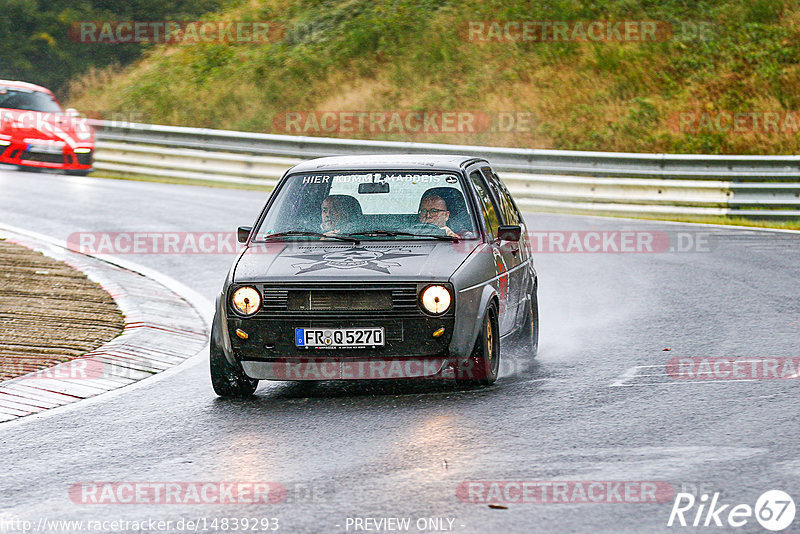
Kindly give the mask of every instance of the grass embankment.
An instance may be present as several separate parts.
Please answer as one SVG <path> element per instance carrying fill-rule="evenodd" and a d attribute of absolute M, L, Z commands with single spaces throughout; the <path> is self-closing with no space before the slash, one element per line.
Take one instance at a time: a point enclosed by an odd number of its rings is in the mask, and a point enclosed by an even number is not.
<path fill-rule="evenodd" d="M 0 381 L 50 367 L 79 357 L 97 348 L 120 334 L 124 327 L 123 315 L 109 294 L 85 275 L 65 264 L 23 247 L 0 239 L 0 340 Z"/>
<path fill-rule="evenodd" d="M 686 153 L 782 154 L 799 152 L 800 136 L 792 112 L 800 105 L 800 5 L 779 0 L 663 1 L 623 0 L 595 3 L 494 0 L 250 0 L 206 18 L 227 21 L 272 21 L 288 29 L 286 36 L 272 43 L 186 43 L 155 46 L 142 60 L 119 71 L 96 71 L 73 83 L 69 104 L 87 112 L 152 123 L 284 133 L 286 111 L 464 111 L 488 114 L 493 125 L 484 131 L 435 133 L 350 131 L 339 134 L 309 127 L 303 134 L 580 150 Z M 485 21 L 657 21 L 660 29 L 658 42 L 521 42 L 469 40 L 468 22 Z M 505 130 L 496 113 L 521 112 L 531 123 Z M 749 113 L 736 128 L 729 124 L 726 113 Z M 694 113 L 695 121 L 680 123 L 681 112 Z M 487 25 L 481 36 L 490 37 Z"/>
<path fill-rule="evenodd" d="M 284 38 L 271 43 L 235 43 L 171 44 L 152 47 L 144 59 L 120 70 L 95 71 L 73 83 L 69 105 L 103 117 L 141 122 L 286 134 L 286 112 L 374 111 L 403 113 L 454 111 L 488 115 L 493 122 L 486 130 L 417 134 L 404 128 L 395 134 L 361 129 L 332 133 L 303 120 L 306 129 L 287 133 L 363 138 L 579 150 L 723 154 L 783 154 L 799 152 L 800 137 L 791 120 L 800 105 L 800 8 L 796 3 L 768 0 L 673 1 L 615 0 L 600 3 L 457 0 L 248 0 L 206 18 L 221 21 L 272 21 L 288 29 Z M 653 21 L 672 30 L 653 42 L 512 42 L 491 38 L 486 24 L 481 35 L 489 40 L 469 40 L 469 22 L 490 21 Z M 677 219 L 689 221 L 791 227 L 797 224 L 716 217 Z M 498 121 L 501 113 L 516 113 L 530 121 L 507 129 Z M 756 113 L 737 128 L 726 127 L 725 113 Z M 681 113 L 693 113 L 696 120 L 681 127 Z M 764 121 L 777 122 L 778 132 Z"/>

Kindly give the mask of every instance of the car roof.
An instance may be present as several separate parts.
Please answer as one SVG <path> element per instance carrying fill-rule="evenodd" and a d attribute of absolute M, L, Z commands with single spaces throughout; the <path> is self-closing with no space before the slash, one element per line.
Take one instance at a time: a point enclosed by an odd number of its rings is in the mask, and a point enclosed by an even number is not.
<path fill-rule="evenodd" d="M 315 172 L 337 170 L 439 170 L 458 171 L 469 163 L 486 160 L 470 156 L 458 155 L 395 154 L 390 155 L 368 155 L 323 157 L 303 162 L 293 167 L 290 171 L 291 173 L 306 172 Z"/>
<path fill-rule="evenodd" d="M 0 80 L 0 87 L 14 88 L 23 89 L 34 91 L 43 92 L 52 95 L 52 92 L 48 89 L 44 87 L 37 85 L 25 82 L 20 81 L 4 80 Z"/>

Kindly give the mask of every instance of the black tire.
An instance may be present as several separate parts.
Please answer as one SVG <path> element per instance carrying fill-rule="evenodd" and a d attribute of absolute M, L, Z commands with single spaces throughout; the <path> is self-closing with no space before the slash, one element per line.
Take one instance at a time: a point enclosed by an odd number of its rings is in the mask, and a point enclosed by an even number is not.
<path fill-rule="evenodd" d="M 89 175 L 92 171 L 93 170 L 66 170 L 65 173 L 66 175 L 75 176 L 85 176 Z"/>
<path fill-rule="evenodd" d="M 212 332 L 210 346 L 210 370 L 212 385 L 214 390 L 219 397 L 234 398 L 246 398 L 252 396 L 258 385 L 259 381 L 246 376 L 241 369 L 230 364 L 224 354 L 221 347 L 217 344 L 216 339 L 215 331 L 216 319 L 212 328 Z"/>
<path fill-rule="evenodd" d="M 500 365 L 500 341 L 497 314 L 493 305 L 487 309 L 482 322 L 482 327 L 471 356 L 465 361 L 460 363 L 456 371 L 456 379 L 460 382 L 465 384 L 486 386 L 493 384 L 497 379 Z"/>
<path fill-rule="evenodd" d="M 538 352 L 539 326 L 538 299 L 535 289 L 529 298 L 526 308 L 526 315 L 520 331 L 520 340 L 526 347 L 530 349 L 531 358 L 535 358 Z"/>

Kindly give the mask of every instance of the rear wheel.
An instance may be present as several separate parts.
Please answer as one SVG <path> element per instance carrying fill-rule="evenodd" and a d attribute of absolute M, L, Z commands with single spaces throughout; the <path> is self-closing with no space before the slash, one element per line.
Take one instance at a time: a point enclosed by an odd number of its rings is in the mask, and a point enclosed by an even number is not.
<path fill-rule="evenodd" d="M 460 363 L 455 376 L 460 382 L 477 385 L 490 385 L 496 381 L 499 373 L 500 355 L 500 341 L 496 309 L 492 306 L 487 309 L 484 317 L 482 327 L 471 356 L 464 362 Z"/>
<path fill-rule="evenodd" d="M 520 333 L 520 339 L 530 350 L 532 359 L 536 357 L 538 350 L 539 327 L 538 298 L 535 290 L 529 297 L 526 309 L 526 315 Z"/>
<path fill-rule="evenodd" d="M 258 385 L 258 380 L 247 377 L 240 368 L 233 367 L 227 359 L 221 347 L 217 344 L 214 330 L 216 322 L 215 320 L 213 325 L 210 346 L 210 370 L 212 385 L 216 394 L 222 397 L 233 398 L 245 398 L 251 396 L 255 391 Z"/>

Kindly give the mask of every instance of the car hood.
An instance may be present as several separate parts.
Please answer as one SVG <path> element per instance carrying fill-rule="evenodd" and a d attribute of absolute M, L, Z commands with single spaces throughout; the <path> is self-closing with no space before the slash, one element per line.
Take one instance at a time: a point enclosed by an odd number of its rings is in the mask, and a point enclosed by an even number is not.
<path fill-rule="evenodd" d="M 446 281 L 478 245 L 479 241 L 463 241 L 456 243 L 438 241 L 434 242 L 426 241 L 381 243 L 373 241 L 362 241 L 360 245 L 345 243 L 317 243 L 299 242 L 250 245 L 241 255 L 236 266 L 233 277 L 234 283 L 285 282 L 311 282 L 340 281 L 344 282 L 405 281 Z"/>
<path fill-rule="evenodd" d="M 83 145 L 93 140 L 93 132 L 85 119 L 60 113 L 50 113 L 0 108 L 0 133 L 11 136 L 15 139 L 33 141 L 40 141 L 48 143 L 56 143 L 74 148 L 78 145 Z M 78 132 L 89 132 L 89 137 L 85 139 L 79 139 Z"/>

